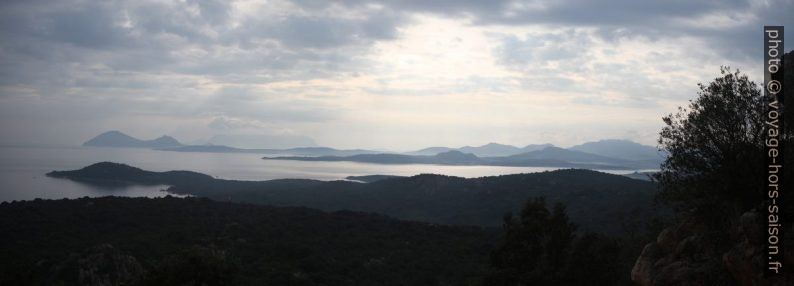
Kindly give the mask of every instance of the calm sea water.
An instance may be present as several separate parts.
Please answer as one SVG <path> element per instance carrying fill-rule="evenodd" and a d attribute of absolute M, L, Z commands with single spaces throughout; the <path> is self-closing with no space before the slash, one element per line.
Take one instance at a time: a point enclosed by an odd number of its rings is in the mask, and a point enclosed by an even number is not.
<path fill-rule="evenodd" d="M 69 170 L 78 169 L 97 162 L 108 161 L 122 163 L 152 171 L 187 170 L 204 173 L 218 178 L 242 180 L 264 180 L 286 178 L 302 178 L 324 180 L 338 180 L 350 176 L 381 174 L 408 176 L 424 173 L 432 173 L 465 177 L 476 177 L 507 174 L 539 172 L 557 169 L 542 167 L 453 166 L 427 165 L 416 164 L 406 165 L 389 165 L 348 162 L 317 162 L 274 160 L 261 160 L 262 155 L 250 154 L 216 153 L 189 153 L 160 151 L 145 149 L 122 148 L 74 147 L 31 147 L 5 146 L 0 148 L 0 201 L 27 200 L 38 198 L 51 199 L 104 196 L 108 195 L 157 197 L 167 195 L 163 190 L 167 186 L 134 186 L 111 189 L 104 189 L 63 179 L 48 178 L 45 173 L 55 170 Z M 630 171 L 605 171 L 611 173 L 622 174 Z"/>

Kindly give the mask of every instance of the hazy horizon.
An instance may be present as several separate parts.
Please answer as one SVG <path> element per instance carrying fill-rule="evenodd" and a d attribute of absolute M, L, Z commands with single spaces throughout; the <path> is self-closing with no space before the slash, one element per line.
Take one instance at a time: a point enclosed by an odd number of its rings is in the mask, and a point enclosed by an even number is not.
<path fill-rule="evenodd" d="M 394 1 L 184 1 L 121 1 L 101 2 L 72 0 L 55 2 L 7 1 L 1 2 L 0 57 L 0 130 L 3 144 L 79 144 L 106 130 L 120 130 L 139 139 L 151 139 L 167 133 L 185 143 L 202 142 L 215 136 L 307 142 L 343 149 L 359 148 L 409 150 L 433 146 L 477 146 L 492 142 L 518 146 L 547 143 L 564 147 L 604 139 L 627 139 L 654 147 L 663 117 L 696 96 L 698 82 L 708 82 L 719 75 L 720 65 L 740 69 L 756 80 L 762 76 L 762 25 L 794 25 L 788 12 L 794 11 L 793 1 L 735 1 L 731 3 L 654 1 L 637 5 L 632 1 L 597 2 L 515 1 L 454 2 Z"/>
<path fill-rule="evenodd" d="M 151 137 L 141 137 L 119 130 L 108 130 L 95 135 L 97 136 L 105 132 L 116 131 L 132 137 L 139 140 L 151 140 L 165 136 L 172 137 L 184 145 L 193 146 L 225 146 L 244 149 L 283 149 L 313 147 L 325 147 L 337 149 L 360 149 L 378 151 L 407 152 L 417 151 L 422 149 L 439 147 L 444 148 L 482 147 L 486 145 L 495 144 L 511 146 L 521 148 L 530 145 L 539 145 L 550 144 L 555 147 L 564 148 L 568 148 L 587 143 L 615 140 L 624 141 L 630 141 L 639 144 L 654 147 L 658 146 L 655 142 L 647 143 L 642 143 L 630 138 L 623 139 L 615 138 L 603 138 L 571 143 L 567 145 L 560 145 L 544 142 L 535 142 L 510 144 L 501 142 L 481 141 L 485 143 L 457 145 L 447 145 L 435 144 L 425 145 L 415 148 L 405 148 L 393 149 L 374 146 L 361 146 L 348 148 L 344 148 L 331 145 L 309 144 L 301 144 L 266 147 L 254 147 L 242 145 L 230 144 L 221 144 L 210 142 L 206 139 L 201 139 L 189 141 L 184 141 L 177 137 L 169 134 L 162 134 Z M 34 142 L 30 143 L 22 142 L 0 142 L 0 146 L 37 147 L 57 146 L 66 147 L 93 147 L 91 146 L 84 146 L 85 142 L 95 137 L 89 137 L 82 141 L 49 143 Z M 141 148 L 139 147 L 128 147 L 131 148 Z M 101 149 L 107 147 L 97 147 Z"/>
<path fill-rule="evenodd" d="M 103 134 L 113 132 L 119 132 L 135 139 L 144 141 L 157 139 L 160 137 L 170 137 L 187 146 L 224 146 L 245 149 L 283 149 L 300 148 L 323 147 L 338 149 L 344 149 L 333 146 L 313 144 L 302 144 L 267 147 L 254 147 L 241 145 L 210 142 L 206 140 L 185 141 L 169 134 L 162 134 L 158 136 L 145 138 L 139 137 L 134 134 L 130 134 L 121 130 L 108 130 L 90 138 L 86 138 L 83 142 L 54 144 L 32 144 L 6 143 L 0 142 L 0 146 L 41 147 L 53 146 L 70 147 L 97 147 L 95 146 L 86 146 L 85 143 Z M 533 142 L 521 144 L 508 144 L 500 142 L 488 142 L 480 144 L 452 145 L 447 146 L 441 145 L 429 145 L 413 149 L 396 149 L 380 148 L 376 146 L 367 146 L 352 148 L 348 149 L 359 149 L 376 151 L 401 152 L 410 152 L 433 148 L 446 148 L 457 149 L 469 147 L 484 147 L 488 145 L 494 144 L 510 146 L 520 148 L 533 145 L 543 145 L 550 144 L 554 147 L 565 148 L 569 148 L 588 143 L 592 143 L 606 141 L 628 141 L 646 146 L 657 147 L 655 143 L 649 144 L 640 143 L 630 139 L 603 138 L 589 141 L 575 142 L 569 145 L 559 145 L 542 142 Z M 114 147 L 112 146 L 99 146 L 99 148 Z M 128 147 L 131 148 L 143 148 L 141 147 Z M 151 148 L 142 147 L 147 149 Z"/>

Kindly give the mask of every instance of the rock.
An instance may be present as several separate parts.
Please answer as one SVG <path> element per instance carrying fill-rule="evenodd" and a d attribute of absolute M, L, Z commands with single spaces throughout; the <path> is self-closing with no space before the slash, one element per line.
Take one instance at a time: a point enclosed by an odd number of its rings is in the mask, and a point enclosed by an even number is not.
<path fill-rule="evenodd" d="M 739 285 L 746 286 L 761 286 L 765 285 L 774 286 L 780 286 L 787 285 L 784 280 L 794 281 L 794 276 L 791 271 L 786 272 L 784 278 L 770 279 L 765 279 L 763 273 L 766 261 L 764 257 L 766 254 L 763 241 L 765 220 L 756 212 L 746 212 L 741 217 L 739 221 L 739 225 L 733 229 L 732 238 L 735 242 L 732 246 L 722 257 L 722 261 L 725 268 Z M 784 255 L 784 265 L 794 265 L 790 248 L 786 248 Z"/>
<path fill-rule="evenodd" d="M 706 225 L 695 219 L 687 219 L 678 224 L 664 229 L 658 236 L 656 241 L 647 245 L 636 262 L 631 273 L 632 280 L 640 285 L 647 286 L 688 285 L 731 285 L 726 273 L 719 272 L 720 255 L 714 251 L 714 247 L 709 239 L 707 239 L 708 229 Z"/>
<path fill-rule="evenodd" d="M 735 226 L 724 232 L 710 230 L 706 225 L 694 218 L 687 219 L 660 232 L 656 241 L 646 245 L 632 269 L 631 277 L 634 282 L 643 286 L 694 285 L 786 286 L 784 279 L 765 279 L 763 273 L 765 263 L 763 241 L 764 221 L 757 212 L 746 212 L 738 220 Z M 786 265 L 794 265 L 794 256 L 788 248 L 784 255 Z M 727 248 L 719 249 L 714 240 L 727 237 L 729 241 Z M 790 269 L 784 278 L 794 282 Z"/>

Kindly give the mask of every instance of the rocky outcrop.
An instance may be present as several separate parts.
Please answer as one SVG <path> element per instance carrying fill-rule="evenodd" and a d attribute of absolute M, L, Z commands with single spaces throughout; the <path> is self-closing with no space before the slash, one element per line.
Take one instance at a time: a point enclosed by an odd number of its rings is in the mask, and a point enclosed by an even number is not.
<path fill-rule="evenodd" d="M 727 231 L 712 231 L 703 223 L 692 217 L 662 231 L 658 236 L 656 241 L 646 245 L 631 271 L 631 277 L 634 282 L 643 286 L 687 285 L 706 285 L 777 286 L 787 285 L 783 279 L 765 279 L 763 275 L 764 255 L 763 231 L 764 221 L 757 212 L 748 212 L 743 214 L 736 225 Z M 728 238 L 727 247 L 719 249 L 715 240 Z M 793 265 L 791 251 L 786 251 L 786 265 Z M 790 270 L 786 274 L 789 281 L 793 278 Z"/>
<path fill-rule="evenodd" d="M 763 240 L 766 228 L 764 218 L 756 212 L 747 212 L 741 216 L 738 226 L 732 229 L 731 238 L 735 242 L 730 250 L 723 254 L 722 259 L 723 265 L 727 271 L 734 279 L 738 285 L 745 286 L 779 286 L 790 285 L 783 280 L 794 281 L 794 274 L 790 271 L 791 267 L 783 267 L 789 270 L 784 278 L 770 279 L 765 279 L 763 273 L 766 262 L 765 258 L 766 252 L 765 244 Z M 794 257 L 789 247 L 785 249 L 783 265 L 794 265 Z"/>
<path fill-rule="evenodd" d="M 691 285 L 730 285 L 730 278 L 720 270 L 720 258 L 708 236 L 707 226 L 698 220 L 689 219 L 671 227 L 664 229 L 658 236 L 656 241 L 646 245 L 632 270 L 631 276 L 633 281 L 644 286 Z"/>

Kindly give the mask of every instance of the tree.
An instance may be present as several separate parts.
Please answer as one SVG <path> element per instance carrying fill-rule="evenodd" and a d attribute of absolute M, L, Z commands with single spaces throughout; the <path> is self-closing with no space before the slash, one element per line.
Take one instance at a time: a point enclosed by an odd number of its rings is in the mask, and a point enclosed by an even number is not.
<path fill-rule="evenodd" d="M 505 215 L 505 240 L 492 254 L 492 271 L 486 278 L 484 285 L 581 285 L 585 284 L 596 285 L 614 285 L 621 278 L 617 263 L 620 249 L 616 241 L 591 233 L 576 235 L 577 226 L 570 222 L 564 206 L 558 203 L 551 211 L 547 210 L 545 199 L 542 197 L 530 199 L 525 205 L 517 219 L 510 214 Z"/>
<path fill-rule="evenodd" d="M 660 133 L 659 143 L 662 149 L 669 153 L 669 157 L 661 166 L 661 171 L 653 177 L 661 186 L 660 199 L 680 211 L 693 212 L 713 222 L 718 222 L 727 215 L 733 215 L 762 203 L 765 192 L 763 183 L 766 170 L 764 153 L 765 123 L 767 106 L 773 99 L 764 96 L 759 87 L 738 71 L 733 72 L 726 66 L 720 69 L 722 75 L 707 85 L 699 84 L 698 97 L 690 102 L 688 108 L 679 107 L 678 113 L 663 117 L 665 126 Z"/>
<path fill-rule="evenodd" d="M 187 250 L 166 259 L 140 284 L 141 286 L 154 285 L 202 285 L 211 286 L 234 285 L 239 266 L 236 261 L 231 261 L 225 250 L 218 249 L 214 247 L 204 247 L 196 245 Z"/>
<path fill-rule="evenodd" d="M 765 140 L 774 136 L 778 141 L 779 157 L 788 157 L 787 163 L 791 162 L 791 124 L 779 125 L 788 115 L 783 99 L 789 97 L 790 93 L 778 97 L 762 93 L 762 89 L 738 71 L 733 72 L 728 68 L 721 68 L 722 75 L 706 85 L 700 84 L 700 92 L 687 108 L 663 118 L 666 125 L 661 131 L 659 143 L 670 155 L 661 167 L 661 172 L 655 176 L 662 189 L 658 198 L 675 207 L 679 222 L 667 228 L 659 234 L 657 241 L 645 247 L 632 272 L 632 280 L 645 283 L 668 284 L 694 283 L 713 285 L 737 284 L 768 285 L 784 285 L 790 273 L 776 281 L 759 274 L 768 267 L 765 262 L 768 252 L 762 233 L 767 231 L 761 226 L 767 223 L 768 155 Z M 791 91 L 792 82 L 791 73 L 783 70 L 791 71 L 792 52 L 783 58 L 784 68 L 773 78 L 782 82 L 783 91 Z M 766 127 L 772 109 L 778 109 L 778 125 L 782 134 L 776 134 Z M 791 225 L 783 224 L 784 241 L 791 242 Z M 777 172 L 788 172 L 781 177 L 791 177 L 791 169 L 785 167 Z M 779 190 L 781 194 L 789 190 L 782 185 Z M 787 205 L 778 198 L 776 204 Z M 789 258 L 791 253 L 784 251 L 783 255 Z"/>

